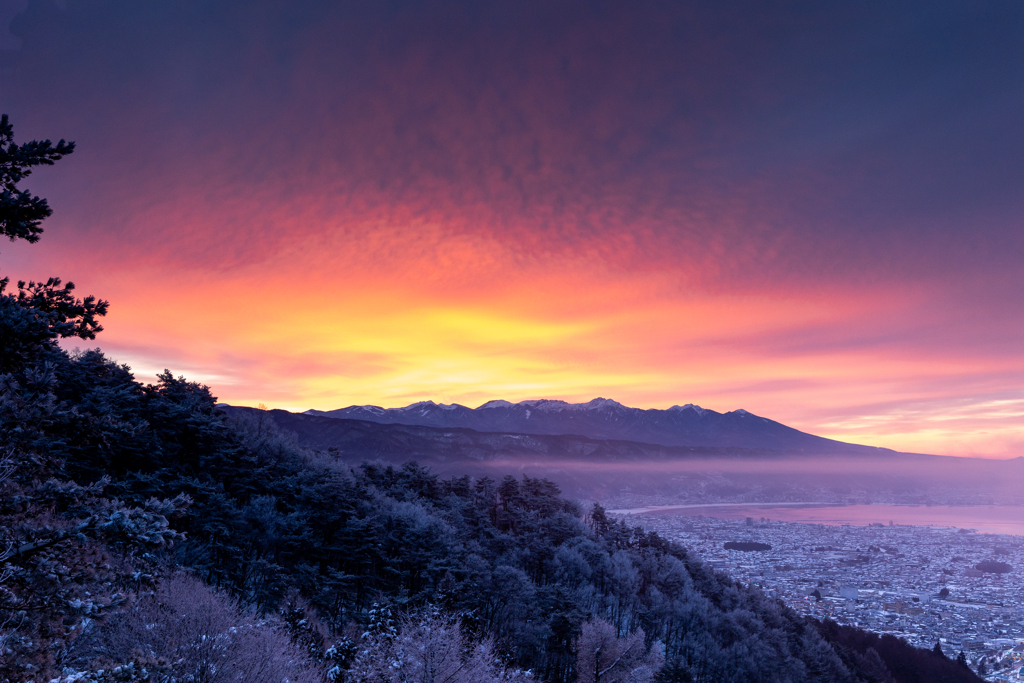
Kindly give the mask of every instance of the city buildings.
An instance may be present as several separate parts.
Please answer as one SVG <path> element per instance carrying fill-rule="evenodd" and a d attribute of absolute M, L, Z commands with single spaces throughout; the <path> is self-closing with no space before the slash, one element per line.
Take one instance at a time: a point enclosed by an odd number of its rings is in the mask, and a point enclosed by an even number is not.
<path fill-rule="evenodd" d="M 834 526 L 750 519 L 736 520 L 666 514 L 626 515 L 628 524 L 656 532 L 693 550 L 706 562 L 742 582 L 754 584 L 796 610 L 819 619 L 825 619 L 903 638 L 915 646 L 933 648 L 937 642 L 947 656 L 954 657 L 963 651 L 974 669 L 982 666 L 989 680 L 1024 680 L 1024 537 L 977 533 L 964 529 L 872 524 L 868 526 Z M 1010 572 L 994 573 L 977 570 L 978 563 L 994 561 L 1010 566 Z M 726 550 L 725 543 L 747 547 L 770 545 L 772 549 L 755 551 Z"/>

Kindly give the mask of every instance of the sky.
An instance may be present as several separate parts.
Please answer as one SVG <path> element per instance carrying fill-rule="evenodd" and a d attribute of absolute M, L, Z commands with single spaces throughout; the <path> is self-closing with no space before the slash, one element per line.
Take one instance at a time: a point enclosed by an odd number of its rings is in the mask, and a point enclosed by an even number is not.
<path fill-rule="evenodd" d="M 12 118 L 16 139 L 63 138 L 77 142 L 75 154 L 23 182 L 54 207 L 40 244 L 0 243 L 0 271 L 17 280 L 57 275 L 112 303 L 97 345 L 147 382 L 164 368 L 209 385 L 222 402 L 299 410 L 365 404 L 395 407 L 426 399 L 474 406 L 495 398 L 584 401 L 600 396 L 645 409 L 692 403 L 723 412 L 741 408 L 821 436 L 915 452 L 992 457 L 1024 456 L 1024 6 L 1016 0 L 987 2 L 515 2 L 273 2 L 266 0 L 0 0 L 0 108 Z"/>

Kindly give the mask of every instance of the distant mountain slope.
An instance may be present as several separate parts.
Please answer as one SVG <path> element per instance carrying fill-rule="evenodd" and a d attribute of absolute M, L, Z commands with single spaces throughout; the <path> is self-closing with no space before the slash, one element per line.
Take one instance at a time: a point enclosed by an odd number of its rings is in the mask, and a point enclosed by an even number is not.
<path fill-rule="evenodd" d="M 676 447 L 742 448 L 813 454 L 846 453 L 876 453 L 887 450 L 841 442 L 805 433 L 782 424 L 742 410 L 720 413 L 690 404 L 672 407 L 666 410 L 629 408 L 610 399 L 598 398 L 586 403 L 575 404 L 554 400 L 532 400 L 515 403 L 498 400 L 488 402 L 475 409 L 456 404 L 437 404 L 431 401 L 419 402 L 403 408 L 386 409 L 375 406 L 356 406 L 330 411 L 307 410 L 308 415 L 390 424 L 446 428 L 464 428 L 478 431 L 540 435 L 579 435 L 594 439 L 608 439 Z"/>
<path fill-rule="evenodd" d="M 554 480 L 568 496 L 589 500 L 606 500 L 618 496 L 655 496 L 666 504 L 804 501 L 877 503 L 1023 505 L 1019 485 L 1024 461 L 991 461 L 894 452 L 890 450 L 851 446 L 849 450 L 802 452 L 763 448 L 672 446 L 572 435 L 528 434 L 481 432 L 470 429 L 391 424 L 223 405 L 218 406 L 245 431 L 262 434 L 281 434 L 297 445 L 329 453 L 351 467 L 374 460 L 397 465 L 413 460 L 444 475 L 500 478 L 512 472 Z"/>
<path fill-rule="evenodd" d="M 323 449 L 335 449 L 342 458 L 354 462 L 377 459 L 398 463 L 413 460 L 435 463 L 454 462 L 481 462 L 508 459 L 549 462 L 574 461 L 600 463 L 638 461 L 675 461 L 690 458 L 730 458 L 769 457 L 780 454 L 770 449 L 667 446 L 619 440 L 597 439 L 576 435 L 540 435 L 482 432 L 465 428 L 445 428 L 417 425 L 385 424 L 363 420 L 343 419 L 273 410 L 263 412 L 258 409 L 221 405 L 228 414 L 267 415 L 281 430 L 294 435 L 299 446 Z"/>

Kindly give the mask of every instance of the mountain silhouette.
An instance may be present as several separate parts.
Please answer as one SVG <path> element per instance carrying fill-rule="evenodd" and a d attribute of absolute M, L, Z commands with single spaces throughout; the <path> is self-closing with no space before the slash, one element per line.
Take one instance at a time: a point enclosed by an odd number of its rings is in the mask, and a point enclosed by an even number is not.
<path fill-rule="evenodd" d="M 809 434 L 741 409 L 722 413 L 691 404 L 677 405 L 664 410 L 631 408 L 610 399 L 597 398 L 588 402 L 574 404 L 558 400 L 528 400 L 515 403 L 494 399 L 474 409 L 458 404 L 439 404 L 432 401 L 417 402 L 405 407 L 388 409 L 375 406 L 354 406 L 330 411 L 308 410 L 307 415 L 385 424 L 455 429 L 470 429 L 479 432 L 533 435 L 575 435 L 591 439 L 625 441 L 664 446 L 756 449 L 791 453 L 824 454 L 881 453 L 887 449 L 850 444 Z"/>

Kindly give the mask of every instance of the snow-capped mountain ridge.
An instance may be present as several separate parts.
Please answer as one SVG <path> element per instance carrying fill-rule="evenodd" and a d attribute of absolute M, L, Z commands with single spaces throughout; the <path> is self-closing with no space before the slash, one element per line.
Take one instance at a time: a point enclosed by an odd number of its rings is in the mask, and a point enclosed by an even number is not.
<path fill-rule="evenodd" d="M 699 415 L 702 415 L 706 410 L 697 405 L 688 403 L 684 405 L 675 405 L 668 409 L 668 411 L 673 411 L 678 412 L 686 410 L 691 410 L 695 412 Z"/>
<path fill-rule="evenodd" d="M 514 405 L 514 404 L 508 401 L 502 400 L 492 400 L 483 404 L 477 408 L 479 410 L 484 409 L 495 408 L 510 407 Z"/>
<path fill-rule="evenodd" d="M 500 399 L 487 401 L 474 409 L 458 404 L 439 404 L 432 401 L 420 401 L 404 407 L 387 409 L 376 406 L 356 406 L 330 411 L 308 410 L 307 414 L 388 424 L 451 428 L 468 428 L 483 432 L 580 435 L 592 438 L 631 441 L 668 446 L 697 446 L 759 448 L 793 452 L 838 452 L 870 448 L 835 441 L 804 433 L 742 409 L 721 413 L 692 404 L 676 405 L 664 410 L 631 408 L 610 399 L 599 397 L 587 402 L 577 403 L 548 399 L 531 399 L 514 403 Z"/>

